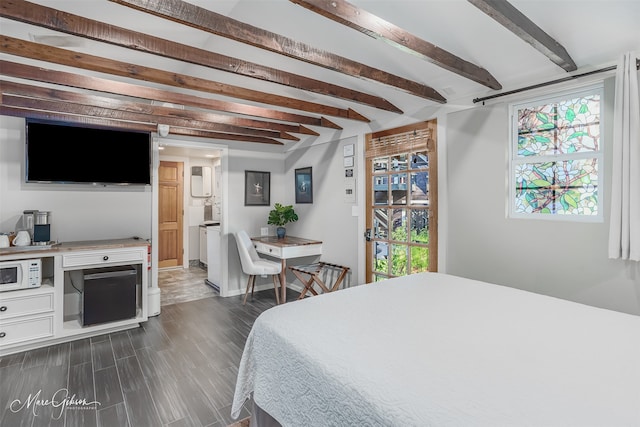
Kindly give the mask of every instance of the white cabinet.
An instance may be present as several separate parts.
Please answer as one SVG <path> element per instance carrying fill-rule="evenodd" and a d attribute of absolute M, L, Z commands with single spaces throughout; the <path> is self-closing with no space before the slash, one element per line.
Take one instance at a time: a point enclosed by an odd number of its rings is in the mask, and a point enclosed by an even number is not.
<path fill-rule="evenodd" d="M 147 289 L 148 285 L 147 262 L 147 246 L 141 246 L 112 249 L 108 248 L 69 252 L 61 255 L 61 273 L 64 277 L 62 289 L 63 295 L 63 325 L 58 335 L 65 336 L 72 336 L 93 331 L 103 333 L 111 329 L 135 326 L 140 322 L 147 320 Z M 130 269 L 135 269 L 136 279 L 135 301 L 136 309 L 136 317 L 107 322 L 84 327 L 81 314 L 82 308 L 82 284 L 84 280 L 83 272 L 102 267 L 120 267 Z"/>
<path fill-rule="evenodd" d="M 12 321 L 3 321 L 0 325 L 0 340 L 2 348 L 6 348 L 12 345 L 33 341 L 39 339 L 48 338 L 53 336 L 53 329 L 54 315 L 34 317 L 32 316 L 22 319 L 16 319 Z"/>
<path fill-rule="evenodd" d="M 208 269 L 207 277 L 208 281 L 219 289 L 222 281 L 222 277 L 221 246 L 221 227 L 218 225 L 207 227 L 207 251 Z"/>
<path fill-rule="evenodd" d="M 208 246 L 207 237 L 207 231 L 208 227 L 200 225 L 199 230 L 199 257 L 200 263 L 206 266 L 208 265 L 207 252 L 207 244 Z"/>
<path fill-rule="evenodd" d="M 38 258 L 42 260 L 43 285 L 37 288 L 0 292 L 0 356 L 50 345 L 66 341 L 132 328 L 147 320 L 147 306 L 149 275 L 147 271 L 147 242 L 131 239 L 123 239 L 110 241 L 76 242 L 46 249 L 18 252 L 0 249 L 0 261 Z M 82 280 L 85 270 L 104 267 L 136 269 L 135 317 L 84 326 L 80 314 L 81 298 L 82 284 L 78 279 Z"/>
<path fill-rule="evenodd" d="M 39 288 L 7 292 L 0 294 L 0 349 L 8 348 L 12 345 L 33 341 L 39 339 L 52 337 L 54 333 L 54 290 L 52 286 L 46 285 Z"/>
<path fill-rule="evenodd" d="M 62 268 L 79 267 L 94 265 L 111 265 L 118 264 L 139 263 L 146 260 L 146 252 L 134 249 L 107 249 L 96 251 L 76 252 L 62 255 Z"/>
<path fill-rule="evenodd" d="M 44 293 L 23 292 L 21 295 L 13 296 L 12 293 L 0 296 L 0 320 L 4 320 L 20 316 L 39 314 L 53 311 L 54 305 L 53 289 L 50 287 L 43 289 Z"/>

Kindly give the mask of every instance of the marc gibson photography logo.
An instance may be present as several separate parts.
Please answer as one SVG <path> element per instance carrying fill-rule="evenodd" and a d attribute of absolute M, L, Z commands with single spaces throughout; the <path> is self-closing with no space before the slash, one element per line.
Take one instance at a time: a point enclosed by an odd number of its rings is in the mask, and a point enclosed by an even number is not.
<path fill-rule="evenodd" d="M 49 398 L 42 396 L 42 390 L 29 394 L 26 399 L 14 399 L 10 405 L 10 410 L 15 413 L 25 410 L 31 410 L 34 416 L 38 416 L 41 408 L 46 407 L 51 407 L 54 409 L 51 417 L 53 419 L 60 419 L 65 410 L 70 409 L 80 410 L 87 409 L 93 409 L 102 404 L 97 401 L 89 401 L 85 398 L 79 398 L 74 394 L 70 394 L 67 388 L 62 388 L 58 390 Z"/>

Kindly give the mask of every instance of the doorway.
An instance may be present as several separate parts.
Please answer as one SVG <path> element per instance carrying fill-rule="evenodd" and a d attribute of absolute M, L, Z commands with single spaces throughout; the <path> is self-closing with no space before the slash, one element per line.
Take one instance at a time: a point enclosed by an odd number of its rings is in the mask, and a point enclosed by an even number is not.
<path fill-rule="evenodd" d="M 184 163 L 178 162 L 160 161 L 158 172 L 158 243 L 158 268 L 179 267 L 183 265 L 184 246 L 183 235 L 184 206 L 183 202 L 184 180 Z"/>
<path fill-rule="evenodd" d="M 208 272 L 200 256 L 200 230 L 205 218 L 205 205 L 213 202 L 215 219 L 219 218 L 221 230 L 221 247 L 225 248 L 227 244 L 227 189 L 227 179 L 228 151 L 227 147 L 203 142 L 165 139 L 156 139 L 156 155 L 154 165 L 154 188 L 152 222 L 152 240 L 159 243 L 152 245 L 152 283 L 157 284 L 158 307 L 170 303 L 209 297 L 212 292 L 221 296 L 228 296 L 228 258 L 226 250 L 221 251 L 221 272 L 222 281 L 219 292 L 204 283 Z M 210 165 L 218 172 L 214 176 L 214 198 L 194 197 L 191 188 L 191 167 Z M 173 215 L 181 219 L 182 225 L 175 232 L 177 237 L 181 232 L 182 247 L 175 249 L 176 258 L 160 253 L 168 250 L 162 241 L 161 234 L 169 235 L 164 223 L 164 219 Z M 163 193 L 177 199 L 176 206 L 181 206 L 170 213 L 162 212 L 160 198 Z M 173 177 L 182 179 L 182 189 L 165 183 L 175 181 Z M 179 163 L 182 169 L 181 173 L 165 165 Z M 167 259 L 177 260 L 168 264 Z"/>
<path fill-rule="evenodd" d="M 434 120 L 394 129 L 367 134 L 365 139 L 366 189 L 366 283 L 426 271 L 437 271 L 437 124 Z"/>

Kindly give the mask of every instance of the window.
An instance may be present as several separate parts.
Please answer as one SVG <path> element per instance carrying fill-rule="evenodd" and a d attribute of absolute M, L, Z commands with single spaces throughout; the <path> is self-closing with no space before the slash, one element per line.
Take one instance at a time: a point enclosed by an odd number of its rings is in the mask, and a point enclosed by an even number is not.
<path fill-rule="evenodd" d="M 512 119 L 510 169 L 510 213 L 511 217 L 565 219 L 595 221 L 602 221 L 602 199 L 601 188 L 603 153 L 601 139 L 602 101 L 602 87 L 598 86 L 552 98 L 540 99 L 533 102 L 511 105 Z"/>

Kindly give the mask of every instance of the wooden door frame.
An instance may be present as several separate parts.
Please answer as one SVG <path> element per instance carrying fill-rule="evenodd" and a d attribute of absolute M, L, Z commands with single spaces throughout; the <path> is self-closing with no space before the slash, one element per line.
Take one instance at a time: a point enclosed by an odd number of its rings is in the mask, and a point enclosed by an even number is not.
<path fill-rule="evenodd" d="M 160 152 L 159 148 L 160 140 L 162 140 L 163 145 L 167 145 L 186 148 L 218 150 L 221 155 L 221 164 L 222 178 L 221 182 L 222 196 L 220 217 L 221 227 L 221 247 L 224 249 L 228 247 L 228 208 L 229 204 L 228 193 L 228 179 L 227 177 L 229 150 L 228 146 L 197 141 L 169 140 L 171 139 L 161 138 L 154 134 L 153 139 L 153 148 L 154 152 L 153 159 L 151 227 L 152 225 L 151 280 L 152 287 L 157 288 L 158 284 L 158 246 L 152 243 L 158 241 L 158 228 L 159 223 L 158 206 L 158 170 L 160 162 Z M 222 282 L 220 286 L 220 295 L 223 297 L 229 296 L 228 283 L 229 283 L 228 260 L 228 251 L 223 249 L 221 258 L 222 268 Z M 182 160 L 175 160 L 184 162 L 186 167 L 189 163 L 188 157 L 166 156 L 167 160 L 180 158 Z M 188 227 L 187 221 L 184 221 L 183 228 Z"/>
<path fill-rule="evenodd" d="M 434 215 L 430 220 L 430 225 L 435 231 L 435 240 L 432 246 L 430 243 L 429 260 L 429 271 L 438 271 L 440 262 L 438 254 L 440 229 L 439 224 L 438 193 L 439 193 L 438 176 L 438 163 L 440 152 L 438 145 L 438 122 L 436 117 L 431 119 L 395 128 L 373 132 L 365 135 L 363 143 L 364 183 L 364 194 L 365 192 L 363 215 L 364 230 L 373 229 L 370 219 L 370 209 L 373 204 L 373 193 L 368 190 L 370 184 L 369 180 L 372 175 L 371 162 L 367 155 L 366 149 L 368 141 L 372 138 L 376 138 L 409 132 L 420 129 L 430 129 L 433 136 L 428 144 L 434 144 L 435 154 L 430 160 L 429 172 L 430 208 Z M 372 256 L 372 243 L 368 241 L 364 241 L 364 283 L 369 282 L 372 275 L 372 267 L 369 262 Z"/>

